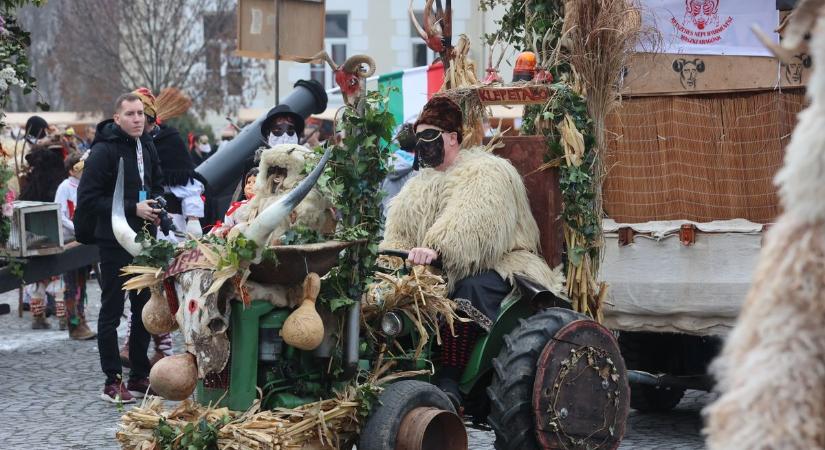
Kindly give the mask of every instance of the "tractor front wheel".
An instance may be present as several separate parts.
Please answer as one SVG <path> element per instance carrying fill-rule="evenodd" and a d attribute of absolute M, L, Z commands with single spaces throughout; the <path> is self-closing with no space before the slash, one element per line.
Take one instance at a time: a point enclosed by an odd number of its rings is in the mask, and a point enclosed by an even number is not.
<path fill-rule="evenodd" d="M 358 450 L 391 450 L 399 448 L 413 448 L 433 450 L 467 449 L 467 434 L 462 421 L 456 414 L 452 403 L 443 391 L 429 383 L 412 380 L 394 382 L 386 388 L 371 407 L 370 415 L 361 431 L 359 441 L 357 446 Z"/>

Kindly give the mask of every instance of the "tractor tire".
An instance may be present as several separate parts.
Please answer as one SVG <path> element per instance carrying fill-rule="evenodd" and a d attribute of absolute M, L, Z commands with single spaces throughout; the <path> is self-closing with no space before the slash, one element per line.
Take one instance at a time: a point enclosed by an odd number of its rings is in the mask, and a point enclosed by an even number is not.
<path fill-rule="evenodd" d="M 566 325 L 577 320 L 588 319 L 587 317 L 574 311 L 560 308 L 549 308 L 525 319 L 520 319 L 518 327 L 504 337 L 505 346 L 493 361 L 494 372 L 491 383 L 487 390 L 491 405 L 491 411 L 487 419 L 496 436 L 495 445 L 496 450 L 540 450 L 536 436 L 534 416 L 532 407 L 534 384 L 538 360 L 546 345 L 557 332 Z"/>
<path fill-rule="evenodd" d="M 433 407 L 455 413 L 453 405 L 445 393 L 432 384 L 420 381 L 410 380 L 396 382 L 388 386 L 379 397 L 379 401 L 372 405 L 372 409 L 364 427 L 362 428 L 357 446 L 358 450 L 394 450 L 396 446 L 396 440 L 401 422 L 407 414 L 415 408 L 424 407 Z"/>
<path fill-rule="evenodd" d="M 673 409 L 679 404 L 685 393 L 685 389 L 634 384 L 631 388 L 630 407 L 642 413 L 665 412 Z"/>

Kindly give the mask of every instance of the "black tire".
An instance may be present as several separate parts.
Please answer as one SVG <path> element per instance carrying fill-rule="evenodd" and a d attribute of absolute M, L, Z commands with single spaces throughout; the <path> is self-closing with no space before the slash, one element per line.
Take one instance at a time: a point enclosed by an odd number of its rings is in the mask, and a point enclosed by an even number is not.
<path fill-rule="evenodd" d="M 549 308 L 525 319 L 520 319 L 518 328 L 504 337 L 505 346 L 493 361 L 494 372 L 491 384 L 487 389 L 491 405 L 491 411 L 488 417 L 488 422 L 496 434 L 495 446 L 496 450 L 540 450 L 536 437 L 534 417 L 532 410 L 532 395 L 538 360 L 545 346 L 560 329 L 571 322 L 589 318 L 571 310 L 559 308 Z"/>
<path fill-rule="evenodd" d="M 670 411 L 678 405 L 685 393 L 685 389 L 634 384 L 631 388 L 630 407 L 642 413 L 663 412 Z"/>
<path fill-rule="evenodd" d="M 387 387 L 379 398 L 380 403 L 373 404 L 371 412 L 361 432 L 357 448 L 361 450 L 394 450 L 396 446 L 396 439 L 400 425 L 404 417 L 413 409 L 419 407 L 434 407 L 455 413 L 455 409 L 445 393 L 433 385 L 425 382 L 410 380 L 396 382 Z"/>

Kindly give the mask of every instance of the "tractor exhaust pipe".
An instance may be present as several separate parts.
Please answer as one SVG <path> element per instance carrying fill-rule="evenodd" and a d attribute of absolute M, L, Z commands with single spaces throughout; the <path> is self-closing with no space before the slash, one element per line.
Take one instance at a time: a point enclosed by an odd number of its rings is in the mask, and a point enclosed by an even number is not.
<path fill-rule="evenodd" d="M 418 407 L 406 414 L 399 427 L 396 445 L 396 450 L 468 450 L 468 440 L 466 430 L 461 419 L 453 412 L 431 407 Z"/>
<path fill-rule="evenodd" d="M 355 376 L 357 372 L 359 356 L 360 319 L 361 309 L 361 301 L 356 301 L 350 308 L 346 319 L 346 323 L 343 376 L 344 380 L 349 380 Z"/>

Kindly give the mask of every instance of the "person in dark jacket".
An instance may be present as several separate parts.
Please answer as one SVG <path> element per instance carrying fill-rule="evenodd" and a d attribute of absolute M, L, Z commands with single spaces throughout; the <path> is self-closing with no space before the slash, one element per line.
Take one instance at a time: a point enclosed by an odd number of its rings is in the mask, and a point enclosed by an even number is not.
<path fill-rule="evenodd" d="M 143 101 L 145 119 L 144 130 L 153 140 L 164 176 L 164 197 L 167 203 L 166 209 L 177 231 L 198 237 L 203 236 L 199 220 L 204 214 L 204 203 L 201 197 L 204 187 L 195 177 L 195 165 L 185 143 L 177 129 L 163 122 L 185 112 L 188 106 L 183 108 L 178 105 L 187 105 L 192 102 L 176 89 L 169 89 L 162 91 L 161 96 L 156 99 L 151 90 L 145 87 L 141 87 L 132 92 Z M 172 355 L 172 341 L 171 332 L 152 336 L 156 351 L 150 361 L 151 366 L 164 357 Z M 126 341 L 120 350 L 121 361 L 126 367 L 130 366 L 129 353 L 129 338 L 131 331 L 132 320 L 129 316 Z M 180 241 L 174 233 L 164 234 L 159 229 L 157 237 L 175 243 Z M 165 105 L 172 105 L 171 109 Z"/>
<path fill-rule="evenodd" d="M 134 396 L 142 397 L 148 389 L 149 362 L 147 353 L 150 337 L 141 320 L 141 312 L 149 297 L 148 291 L 129 293 L 133 320 L 130 342 L 131 369 L 128 384 L 122 383 L 122 367 L 119 355 L 117 332 L 125 301 L 120 274 L 121 268 L 131 263 L 133 257 L 118 244 L 111 227 L 112 199 L 120 159 L 124 161 L 124 208 L 127 222 L 134 231 L 140 233 L 145 225 L 153 235 L 160 211 L 152 199 L 163 194 L 163 177 L 158 156 L 150 136 L 144 133 L 144 119 L 143 104 L 138 96 L 130 93 L 121 95 L 116 101 L 114 118 L 98 124 L 95 138 L 78 187 L 78 210 L 85 210 L 97 217 L 95 236 L 100 254 L 101 309 L 98 320 L 98 343 L 102 370 L 107 377 L 101 398 L 114 403 L 134 403 Z"/>

